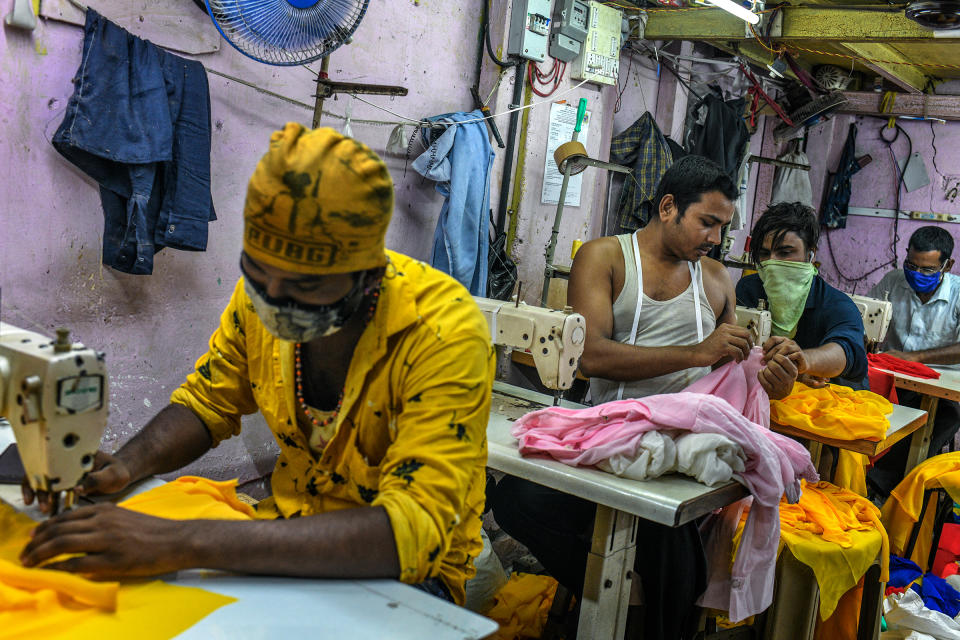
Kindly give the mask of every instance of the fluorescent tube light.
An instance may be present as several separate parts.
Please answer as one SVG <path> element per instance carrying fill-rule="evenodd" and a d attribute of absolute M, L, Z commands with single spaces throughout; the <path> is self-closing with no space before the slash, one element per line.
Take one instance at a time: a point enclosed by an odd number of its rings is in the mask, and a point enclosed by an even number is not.
<path fill-rule="evenodd" d="M 706 0 L 707 2 L 732 14 L 744 20 L 750 24 L 754 25 L 758 23 L 760 19 L 759 15 L 747 9 L 733 0 Z"/>

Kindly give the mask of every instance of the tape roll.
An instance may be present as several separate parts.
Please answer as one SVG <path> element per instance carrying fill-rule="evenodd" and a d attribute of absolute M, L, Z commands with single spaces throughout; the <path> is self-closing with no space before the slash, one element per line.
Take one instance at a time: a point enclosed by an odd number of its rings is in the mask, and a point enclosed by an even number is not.
<path fill-rule="evenodd" d="M 587 165 L 577 160 L 581 158 L 588 158 L 587 153 L 583 144 L 577 141 L 570 141 L 557 147 L 554 153 L 554 159 L 561 174 L 564 173 L 568 163 L 573 162 L 570 166 L 570 175 L 575 175 L 585 170 Z"/>

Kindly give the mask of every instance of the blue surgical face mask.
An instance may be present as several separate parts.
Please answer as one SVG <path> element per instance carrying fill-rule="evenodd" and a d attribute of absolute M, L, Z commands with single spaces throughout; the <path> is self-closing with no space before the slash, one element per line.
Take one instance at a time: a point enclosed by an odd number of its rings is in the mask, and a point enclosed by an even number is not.
<path fill-rule="evenodd" d="M 929 293 L 935 290 L 939 285 L 942 278 L 942 272 L 938 272 L 933 274 L 924 274 L 910 269 L 904 268 L 904 274 L 907 282 L 914 291 L 919 294 Z"/>

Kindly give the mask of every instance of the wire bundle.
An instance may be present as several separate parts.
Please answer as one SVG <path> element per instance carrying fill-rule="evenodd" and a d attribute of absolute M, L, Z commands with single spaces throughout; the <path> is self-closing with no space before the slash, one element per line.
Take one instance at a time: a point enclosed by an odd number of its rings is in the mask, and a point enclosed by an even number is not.
<path fill-rule="evenodd" d="M 566 66 L 566 62 L 561 62 L 553 57 L 553 65 L 550 70 L 544 73 L 540 70 L 538 65 L 532 61 L 529 62 L 527 70 L 528 80 L 532 91 L 537 95 L 541 97 L 548 97 L 554 93 L 558 87 L 562 79 Z M 547 91 L 541 91 L 537 86 L 538 84 L 543 86 L 554 85 Z"/>

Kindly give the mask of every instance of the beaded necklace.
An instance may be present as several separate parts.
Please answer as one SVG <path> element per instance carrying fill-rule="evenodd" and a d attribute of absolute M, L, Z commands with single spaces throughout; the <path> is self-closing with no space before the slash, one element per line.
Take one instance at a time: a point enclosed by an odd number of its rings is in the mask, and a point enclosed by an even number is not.
<path fill-rule="evenodd" d="M 340 390 L 336 407 L 330 415 L 321 421 L 316 419 L 305 401 L 303 386 L 301 343 L 297 342 L 295 346 L 295 375 L 296 383 L 295 392 L 298 403 L 306 417 L 315 428 L 321 428 L 330 424 L 338 417 L 343 401 L 345 386 Z M 371 321 L 376 309 L 380 293 L 380 287 L 381 279 L 377 279 L 364 293 L 365 297 L 371 297 L 371 303 L 364 320 L 364 327 Z M 321 447 L 326 445 L 326 441 L 321 437 Z"/>

